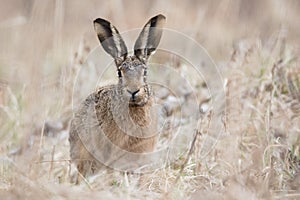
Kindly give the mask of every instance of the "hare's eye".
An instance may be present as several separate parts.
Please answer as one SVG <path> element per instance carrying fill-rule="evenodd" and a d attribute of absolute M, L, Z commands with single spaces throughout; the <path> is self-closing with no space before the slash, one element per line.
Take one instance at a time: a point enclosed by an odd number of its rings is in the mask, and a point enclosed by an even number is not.
<path fill-rule="evenodd" d="M 139 62 L 135 61 L 133 64 L 135 68 L 136 67 L 140 65 Z"/>
<path fill-rule="evenodd" d="M 127 68 L 127 63 L 123 62 L 125 63 L 122 63 L 122 68 Z"/>

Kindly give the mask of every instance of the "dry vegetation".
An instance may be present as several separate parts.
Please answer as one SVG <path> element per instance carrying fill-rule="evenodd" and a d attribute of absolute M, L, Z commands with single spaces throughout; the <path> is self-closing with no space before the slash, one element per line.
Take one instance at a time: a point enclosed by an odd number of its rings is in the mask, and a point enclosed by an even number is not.
<path fill-rule="evenodd" d="M 251 1 L 238 0 L 234 1 L 140 1 L 134 0 L 92 1 L 45 1 L 31 0 L 25 1 L 14 0 L 1 2 L 0 13 L 0 180 L 0 199 L 80 199 L 96 197 L 102 199 L 251 199 L 300 199 L 300 49 L 299 1 L 261 1 L 257 0 Z M 192 149 L 186 149 L 178 160 L 148 174 L 142 176 L 116 172 L 103 171 L 77 186 L 70 182 L 74 170 L 69 161 L 68 127 L 72 112 L 72 101 L 77 102 L 82 98 L 72 93 L 78 71 L 82 68 L 87 67 L 84 63 L 90 51 L 99 45 L 91 23 L 97 17 L 107 18 L 122 31 L 140 27 L 151 17 L 158 13 L 163 13 L 167 18 L 167 27 L 183 33 L 194 39 L 203 45 L 216 63 L 223 77 L 226 96 L 226 112 L 222 113 L 223 125 L 222 133 L 217 139 L 210 129 L 211 115 L 218 113 L 212 109 L 202 116 L 201 126 L 197 131 L 197 137 Z M 205 85 L 201 82 L 193 83 L 194 91 L 203 103 L 210 100 Z M 202 156 L 201 151 L 205 150 L 204 141 L 209 137 L 217 142 L 207 156 Z M 157 56 L 180 73 L 185 73 L 184 63 L 175 61 L 172 66 L 167 58 Z M 177 127 L 176 120 L 177 106 L 165 107 L 167 117 L 175 116 L 175 120 L 171 120 Z M 85 78 L 76 89 L 89 93 L 89 78 Z M 196 128 L 185 122 L 182 130 L 189 134 L 194 134 Z M 166 85 L 179 84 L 167 80 L 169 77 L 154 71 L 152 75 L 166 80 Z M 169 102 L 171 94 L 159 91 L 160 100 Z M 162 142 L 167 140 L 173 132 L 166 128 L 162 136 Z M 189 100 L 189 95 L 179 91 L 183 98 L 183 102 Z M 182 120 L 190 113 L 184 113 Z M 95 76 L 92 71 L 90 76 Z"/>

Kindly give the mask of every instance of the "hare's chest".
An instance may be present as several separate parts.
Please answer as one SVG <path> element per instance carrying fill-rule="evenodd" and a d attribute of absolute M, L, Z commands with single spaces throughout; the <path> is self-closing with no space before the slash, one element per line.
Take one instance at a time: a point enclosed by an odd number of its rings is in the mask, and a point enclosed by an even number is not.
<path fill-rule="evenodd" d="M 145 108 L 147 107 L 135 107 L 133 108 L 129 107 L 125 108 L 120 106 L 110 106 L 110 109 L 107 110 L 103 109 L 96 109 L 97 116 L 101 130 L 110 141 L 115 145 L 125 150 L 135 152 L 147 152 L 152 151 L 155 145 L 156 138 L 157 132 L 157 126 L 156 115 L 155 111 L 151 111 L 151 107 Z"/>

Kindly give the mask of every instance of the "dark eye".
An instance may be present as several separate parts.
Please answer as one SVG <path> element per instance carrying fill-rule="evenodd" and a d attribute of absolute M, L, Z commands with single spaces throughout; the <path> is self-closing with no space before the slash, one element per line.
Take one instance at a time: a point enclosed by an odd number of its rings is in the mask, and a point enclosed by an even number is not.
<path fill-rule="evenodd" d="M 137 61 L 136 60 L 133 64 L 134 67 L 136 67 L 140 65 L 141 64 Z"/>
<path fill-rule="evenodd" d="M 126 62 L 125 62 L 123 63 L 122 64 L 122 68 L 127 68 L 127 66 L 128 66 Z"/>

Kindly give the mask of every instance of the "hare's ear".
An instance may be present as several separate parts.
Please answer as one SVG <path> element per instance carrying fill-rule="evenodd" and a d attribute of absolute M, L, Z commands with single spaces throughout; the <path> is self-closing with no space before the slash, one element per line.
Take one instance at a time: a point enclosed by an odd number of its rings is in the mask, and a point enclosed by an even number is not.
<path fill-rule="evenodd" d="M 99 18 L 95 20 L 94 21 L 94 27 L 101 44 L 105 51 L 109 54 L 114 58 L 116 62 L 121 59 L 123 60 L 126 58 L 127 54 L 127 48 L 124 41 L 123 40 L 117 29 L 109 22 L 103 19 Z"/>
<path fill-rule="evenodd" d="M 166 20 L 165 16 L 164 16 L 160 14 L 150 19 L 143 28 L 134 46 L 134 54 L 141 60 L 145 62 L 147 62 L 147 61 L 149 57 L 156 49 L 160 41 L 162 34 L 162 29 L 164 25 Z"/>

